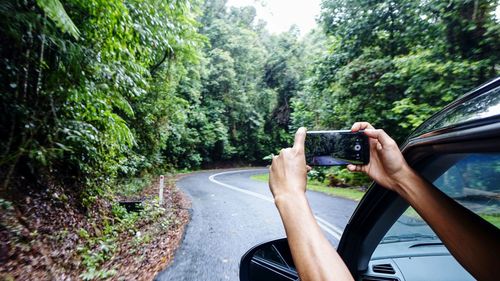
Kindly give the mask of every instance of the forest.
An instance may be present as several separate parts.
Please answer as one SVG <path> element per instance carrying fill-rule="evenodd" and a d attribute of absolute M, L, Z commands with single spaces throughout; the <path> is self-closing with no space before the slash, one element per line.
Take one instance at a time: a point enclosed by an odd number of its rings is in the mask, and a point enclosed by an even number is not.
<path fill-rule="evenodd" d="M 348 1 L 340 0 L 322 1 L 321 28 L 303 36 L 295 26 L 283 34 L 268 34 L 265 22 L 255 20 L 256 12 L 254 7 L 228 8 L 223 0 L 204 1 L 77 1 L 38 0 L 34 1 L 4 1 L 0 4 L 1 38 L 1 163 L 2 192 L 14 188 L 16 178 L 38 177 L 36 182 L 61 181 L 90 192 L 119 178 L 131 177 L 166 169 L 192 169 L 219 162 L 262 163 L 262 158 L 289 144 L 291 133 L 300 126 L 317 129 L 344 129 L 357 120 L 367 120 L 388 131 L 400 141 L 432 113 L 472 88 L 498 75 L 500 55 L 500 24 L 495 17 L 496 1 Z"/>
<path fill-rule="evenodd" d="M 450 102 L 475 87 L 500 74 L 500 20 L 495 13 L 499 2 L 495 0 L 398 0 L 376 1 L 323 0 L 317 28 L 305 35 L 294 25 L 287 32 L 276 34 L 268 32 L 265 21 L 257 20 L 255 7 L 228 7 L 226 0 L 0 0 L 0 206 L 5 209 L 30 194 L 47 190 L 54 186 L 75 196 L 74 204 L 83 212 L 91 210 L 97 199 L 114 195 L 122 182 L 167 172 L 234 165 L 267 165 L 265 157 L 289 145 L 295 130 L 302 125 L 312 129 L 347 129 L 355 121 L 368 121 L 395 137 L 399 143 L 424 120 Z"/>

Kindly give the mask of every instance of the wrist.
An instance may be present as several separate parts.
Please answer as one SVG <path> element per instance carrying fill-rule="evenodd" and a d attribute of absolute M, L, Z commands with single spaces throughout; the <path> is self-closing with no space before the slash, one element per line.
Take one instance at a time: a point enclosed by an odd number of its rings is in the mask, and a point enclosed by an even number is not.
<path fill-rule="evenodd" d="M 281 194 L 275 196 L 274 199 L 275 204 L 278 209 L 279 210 L 285 208 L 286 206 L 293 205 L 297 205 L 303 203 L 307 203 L 307 199 L 304 192 L 297 192 L 291 193 L 290 192 Z"/>
<path fill-rule="evenodd" d="M 407 165 L 405 165 L 401 171 L 398 174 L 395 181 L 395 187 L 394 185 L 395 190 L 401 197 L 406 198 L 407 198 L 409 193 L 411 192 L 411 188 L 415 185 L 415 183 L 421 179 L 417 172 Z"/>

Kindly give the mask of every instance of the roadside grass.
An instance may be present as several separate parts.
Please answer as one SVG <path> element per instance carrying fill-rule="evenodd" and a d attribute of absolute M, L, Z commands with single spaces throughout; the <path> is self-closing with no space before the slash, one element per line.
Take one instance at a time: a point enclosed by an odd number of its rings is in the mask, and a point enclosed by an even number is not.
<path fill-rule="evenodd" d="M 310 190 L 327 194 L 328 195 L 340 197 L 350 199 L 356 201 L 358 201 L 364 196 L 365 192 L 352 188 L 329 187 L 326 183 L 313 180 L 308 180 L 307 188 Z M 259 174 L 251 176 L 251 179 L 259 181 L 268 182 L 269 178 L 269 173 Z"/>
<path fill-rule="evenodd" d="M 341 197 L 353 200 L 358 201 L 364 196 L 364 192 L 351 188 L 341 188 L 329 187 L 326 183 L 322 183 L 318 181 L 314 180 L 308 180 L 307 189 L 311 190 L 324 193 L 329 195 Z M 496 213 L 491 214 L 479 214 L 482 218 L 489 222 L 497 227 L 500 227 L 500 214 Z M 251 179 L 259 181 L 268 182 L 269 178 L 269 173 L 264 173 L 251 176 Z M 409 208 L 409 209 L 405 211 L 405 215 L 417 219 L 421 219 L 417 212 L 413 208 Z"/>
<path fill-rule="evenodd" d="M 500 228 L 500 214 L 498 213 L 494 213 L 496 214 L 480 214 L 481 217 L 489 222 L 498 228 Z"/>

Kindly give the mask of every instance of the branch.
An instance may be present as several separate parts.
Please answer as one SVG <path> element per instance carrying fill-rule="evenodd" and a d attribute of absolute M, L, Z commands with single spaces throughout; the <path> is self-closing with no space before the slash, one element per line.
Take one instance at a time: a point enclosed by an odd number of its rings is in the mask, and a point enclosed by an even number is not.
<path fill-rule="evenodd" d="M 156 64 L 150 67 L 150 71 L 151 75 L 154 75 L 160 66 L 165 62 L 167 58 L 173 58 L 174 53 L 173 49 L 169 46 L 165 51 L 163 56 L 161 60 Z"/>

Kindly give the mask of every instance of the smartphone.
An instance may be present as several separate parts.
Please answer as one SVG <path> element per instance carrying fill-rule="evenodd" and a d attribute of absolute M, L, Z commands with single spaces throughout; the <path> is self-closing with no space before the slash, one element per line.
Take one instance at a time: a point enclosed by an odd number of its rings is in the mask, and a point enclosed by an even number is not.
<path fill-rule="evenodd" d="M 307 132 L 305 142 L 305 151 L 306 163 L 311 166 L 335 166 L 351 164 L 360 165 L 364 165 L 369 163 L 370 154 L 368 137 L 362 132 L 364 131 L 353 132 L 346 130 L 338 130 L 334 131 L 313 131 Z"/>

